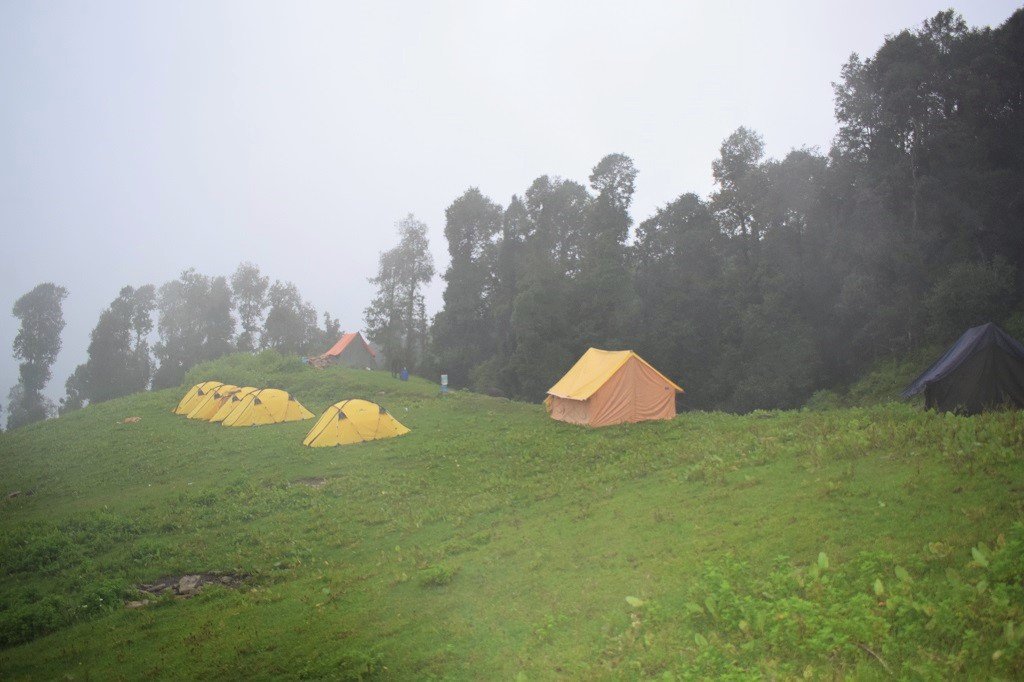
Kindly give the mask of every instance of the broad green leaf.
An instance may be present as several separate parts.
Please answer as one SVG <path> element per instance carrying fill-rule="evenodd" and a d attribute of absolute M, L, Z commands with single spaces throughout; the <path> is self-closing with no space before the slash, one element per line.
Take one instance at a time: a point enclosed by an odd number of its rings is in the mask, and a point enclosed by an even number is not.
<path fill-rule="evenodd" d="M 971 550 L 974 561 L 983 567 L 988 567 L 988 561 L 986 557 L 979 548 L 976 547 Z"/>
<path fill-rule="evenodd" d="M 877 578 L 875 581 L 873 586 L 874 592 L 877 596 L 882 596 L 885 592 L 885 588 L 884 584 L 880 578 Z"/>
<path fill-rule="evenodd" d="M 829 568 L 829 560 L 827 556 L 824 552 L 819 552 L 817 564 L 820 569 L 825 570 Z"/>
<path fill-rule="evenodd" d="M 901 566 L 897 565 L 894 570 L 896 577 L 902 582 L 911 582 L 911 577 L 908 571 Z"/>
<path fill-rule="evenodd" d="M 625 599 L 630 606 L 634 608 L 638 608 L 644 605 L 645 603 L 644 601 L 636 597 L 632 596 L 627 596 Z"/>
<path fill-rule="evenodd" d="M 706 648 L 708 645 L 708 640 L 700 633 L 695 633 L 694 640 L 697 645 L 702 648 Z"/>

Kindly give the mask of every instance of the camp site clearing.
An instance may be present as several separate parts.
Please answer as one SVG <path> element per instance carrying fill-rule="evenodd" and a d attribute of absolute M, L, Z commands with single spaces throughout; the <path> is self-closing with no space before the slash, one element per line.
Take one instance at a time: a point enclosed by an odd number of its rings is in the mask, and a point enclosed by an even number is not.
<path fill-rule="evenodd" d="M 685 413 L 667 420 L 589 428 L 549 418 L 544 407 L 456 391 L 443 396 L 425 380 L 396 381 L 388 373 L 332 367 L 320 370 L 270 353 L 226 358 L 193 369 L 187 386 L 214 377 L 232 387 L 278 387 L 318 417 L 341 400 L 358 398 L 380 406 L 409 432 L 397 437 L 334 447 L 304 447 L 314 419 L 230 429 L 172 413 L 188 386 L 123 398 L 0 435 L 0 638 L 0 679 L 384 678 L 389 679 L 671 679 L 725 676 L 795 678 L 1015 678 L 1021 672 L 1024 423 L 1018 411 L 993 412 L 967 418 L 895 403 L 867 408 L 749 414 Z"/>

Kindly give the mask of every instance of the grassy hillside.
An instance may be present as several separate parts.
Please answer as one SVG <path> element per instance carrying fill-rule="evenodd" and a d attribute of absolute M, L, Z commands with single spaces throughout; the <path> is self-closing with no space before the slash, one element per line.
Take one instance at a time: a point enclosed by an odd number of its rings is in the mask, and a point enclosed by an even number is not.
<path fill-rule="evenodd" d="M 465 393 L 443 395 L 424 381 L 398 382 L 385 373 L 335 369 L 319 372 L 274 355 L 227 358 L 192 371 L 190 378 L 287 388 L 315 414 L 342 398 L 364 397 L 381 403 L 413 431 L 398 439 L 341 448 L 308 449 L 300 443 L 313 421 L 233 430 L 170 414 L 184 388 L 114 401 L 0 436 L 0 493 L 22 492 L 0 504 L 0 679 L 256 678 L 440 678 L 509 679 L 739 676 L 870 677 L 1020 677 L 1024 672 L 1024 496 L 1024 418 L 1016 412 L 965 418 L 924 413 L 910 406 L 752 414 L 686 414 L 673 421 L 589 430 L 548 420 L 541 407 Z M 240 587 L 208 586 L 192 599 L 161 598 L 144 608 L 126 609 L 123 602 L 142 598 L 133 586 L 171 575 L 226 571 L 245 577 Z"/>

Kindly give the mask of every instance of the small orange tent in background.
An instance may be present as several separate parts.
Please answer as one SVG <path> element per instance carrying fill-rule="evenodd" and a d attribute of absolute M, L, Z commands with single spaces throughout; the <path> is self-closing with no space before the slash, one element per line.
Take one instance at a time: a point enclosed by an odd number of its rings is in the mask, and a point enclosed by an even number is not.
<path fill-rule="evenodd" d="M 632 351 L 608 351 L 590 348 L 576 363 L 548 392 L 545 404 L 552 418 L 572 423 L 596 427 L 628 422 L 663 419 L 671 419 L 676 416 L 675 395 L 684 391 Z"/>
<path fill-rule="evenodd" d="M 338 342 L 323 354 L 317 357 L 308 359 L 309 363 L 319 368 L 334 364 L 358 368 L 377 368 L 377 362 L 376 353 L 359 332 L 343 333 Z"/>

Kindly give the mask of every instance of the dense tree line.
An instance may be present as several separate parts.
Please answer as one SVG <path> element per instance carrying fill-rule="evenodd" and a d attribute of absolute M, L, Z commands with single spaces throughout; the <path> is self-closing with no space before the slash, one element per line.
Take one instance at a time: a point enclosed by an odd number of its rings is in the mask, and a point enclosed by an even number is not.
<path fill-rule="evenodd" d="M 801 405 L 816 389 L 844 387 L 877 360 L 920 346 L 948 342 L 970 325 L 992 320 L 1024 335 L 1024 9 L 998 28 L 971 29 L 952 11 L 940 13 L 917 28 L 889 37 L 872 58 L 850 57 L 834 87 L 838 134 L 827 154 L 804 147 L 777 159 L 767 158 L 761 135 L 742 126 L 725 140 L 711 165 L 716 188 L 707 198 L 686 192 L 634 226 L 630 211 L 638 171 L 629 157 L 613 153 L 597 162 L 585 184 L 544 174 L 503 207 L 472 187 L 448 206 L 444 230 L 450 258 L 442 309 L 428 325 L 422 290 L 435 274 L 424 224 L 410 215 L 398 223 L 398 244 L 380 256 L 375 296 L 365 311 L 366 329 L 393 369 L 449 374 L 451 384 L 536 401 L 587 347 L 634 348 L 686 388 L 689 407 L 737 410 Z M 102 314 L 91 336 L 87 359 L 67 380 L 61 412 L 144 389 L 178 385 L 191 366 L 224 353 L 272 348 L 288 353 L 316 353 L 340 334 L 338 321 L 324 313 L 323 324 L 292 282 L 271 281 L 253 264 L 243 263 L 230 278 L 189 271 L 161 286 L 125 287 Z M 7 398 L 9 427 L 43 419 L 55 409 L 42 394 L 61 343 L 63 287 L 45 282 L 18 299 L 13 308 L 22 325 L 14 344 L 20 379 Z"/>
<path fill-rule="evenodd" d="M 587 187 L 571 180 L 542 176 L 504 208 L 472 187 L 447 208 L 445 231 L 450 257 L 443 308 L 433 321 L 427 368 L 448 373 L 454 384 L 536 401 L 588 346 L 635 349 L 687 388 L 689 406 L 735 410 L 801 405 L 816 389 L 844 386 L 881 357 L 902 353 L 923 343 L 946 343 L 971 325 L 990 320 L 1024 329 L 1021 262 L 1024 257 L 1024 13 L 1021 9 L 996 29 L 971 29 L 952 11 L 940 13 L 918 28 L 889 37 L 872 58 L 851 57 L 834 87 L 839 133 L 827 155 L 812 149 L 796 149 L 781 159 L 766 158 L 762 136 L 742 127 L 726 138 L 712 167 L 716 190 L 707 198 L 684 193 L 631 230 L 630 206 L 637 172 L 628 156 L 613 153 L 595 165 Z"/>
<path fill-rule="evenodd" d="M 174 280 L 161 285 L 126 286 L 101 314 L 90 336 L 86 362 L 78 366 L 65 382 L 66 393 L 56 410 L 63 414 L 96 403 L 151 388 L 158 389 L 180 384 L 188 370 L 196 364 L 234 351 L 248 352 L 272 348 L 284 353 L 303 354 L 319 353 L 341 335 L 339 321 L 325 312 L 321 328 L 314 308 L 302 298 L 293 282 L 272 282 L 252 263 L 242 263 L 231 277 L 209 277 L 189 268 Z M 59 350 L 64 324 L 61 305 L 68 291 L 51 283 L 41 284 L 20 298 L 12 311 L 22 324 L 14 345 L 14 355 L 21 361 L 19 382 L 8 395 L 8 429 L 52 416 L 55 407 L 42 393 Z M 150 346 L 153 329 L 157 332 L 156 342 Z"/>

